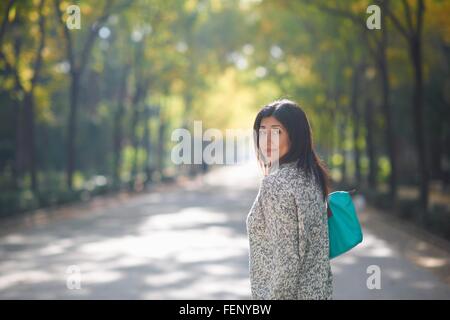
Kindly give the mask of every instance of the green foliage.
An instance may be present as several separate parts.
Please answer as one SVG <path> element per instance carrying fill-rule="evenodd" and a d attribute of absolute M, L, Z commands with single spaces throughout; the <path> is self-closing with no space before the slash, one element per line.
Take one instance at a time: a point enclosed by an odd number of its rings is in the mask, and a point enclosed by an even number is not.
<path fill-rule="evenodd" d="M 203 120 L 203 128 L 251 128 L 257 110 L 270 101 L 282 97 L 295 99 L 307 112 L 313 131 L 315 146 L 327 161 L 336 182 L 365 187 L 371 168 L 375 168 L 376 182 L 384 186 L 395 172 L 399 182 L 416 184 L 417 160 L 412 103 L 414 69 L 406 41 L 392 19 L 387 19 L 382 30 L 370 31 L 365 27 L 366 9 L 370 1 L 358 0 L 339 2 L 321 0 L 279 1 L 123 0 L 81 1 L 82 26 L 81 30 L 65 30 L 64 21 L 59 21 L 54 0 L 45 2 L 40 10 L 40 1 L 15 1 L 11 8 L 0 39 L 0 201 L 2 214 L 85 199 L 118 187 L 157 180 L 173 180 L 177 172 L 170 160 L 170 132 L 182 126 L 190 126 L 193 120 Z M 448 55 L 449 37 L 448 1 L 429 0 L 426 7 L 422 40 L 424 79 L 424 121 L 431 163 L 429 169 L 435 179 L 440 179 L 445 168 L 440 164 L 449 162 L 450 110 Z M 387 120 L 383 106 L 382 81 L 389 81 L 389 108 L 392 112 L 393 129 L 398 141 L 398 168 L 393 172 L 386 138 Z M 383 80 L 377 55 L 383 34 L 387 34 L 386 51 L 388 78 Z M 72 112 L 74 72 L 80 72 L 76 114 Z M 390 1 L 401 25 L 406 25 L 402 4 Z M 43 39 L 42 62 L 34 87 L 33 83 L 41 38 Z M 74 161 L 72 190 L 67 186 L 68 158 Z M 356 181 L 356 150 L 359 154 L 362 181 Z M 73 156 L 69 151 L 69 136 L 75 131 Z M 390 199 L 383 194 L 375 200 L 388 207 Z M 0 17 L 5 17 L 8 0 L 0 3 Z M 67 1 L 57 1 L 64 20 Z M 367 118 L 366 103 L 373 103 L 373 114 Z M 372 141 L 367 140 L 371 124 Z M 40 23 L 44 19 L 44 34 Z M 409 1 L 412 10 L 418 9 Z M 70 127 L 72 119 L 76 130 Z"/>

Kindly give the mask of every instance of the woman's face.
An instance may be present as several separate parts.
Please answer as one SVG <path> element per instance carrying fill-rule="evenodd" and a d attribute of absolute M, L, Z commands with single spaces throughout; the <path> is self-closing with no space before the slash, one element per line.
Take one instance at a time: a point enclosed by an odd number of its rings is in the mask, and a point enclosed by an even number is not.
<path fill-rule="evenodd" d="M 290 145 L 290 140 L 287 131 L 283 125 L 273 116 L 269 116 L 262 119 L 259 130 L 259 145 L 262 153 L 266 157 L 272 161 L 275 161 L 282 157 L 289 151 Z"/>

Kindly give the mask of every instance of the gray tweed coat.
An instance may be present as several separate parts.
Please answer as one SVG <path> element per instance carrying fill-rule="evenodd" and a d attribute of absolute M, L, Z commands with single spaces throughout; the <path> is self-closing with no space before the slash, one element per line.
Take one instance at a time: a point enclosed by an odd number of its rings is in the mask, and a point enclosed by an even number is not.
<path fill-rule="evenodd" d="M 326 205 L 323 199 L 319 186 L 312 177 L 307 178 L 304 172 L 296 168 L 295 162 L 283 164 L 263 178 L 256 198 L 246 219 L 246 223 L 249 240 L 249 269 L 252 299 L 332 299 L 332 275 L 329 257 L 329 246 Z"/>

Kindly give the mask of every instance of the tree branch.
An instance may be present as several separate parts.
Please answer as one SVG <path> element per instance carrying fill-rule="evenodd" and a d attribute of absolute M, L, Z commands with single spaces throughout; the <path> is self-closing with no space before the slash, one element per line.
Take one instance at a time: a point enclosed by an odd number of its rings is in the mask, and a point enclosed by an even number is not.
<path fill-rule="evenodd" d="M 386 10 L 387 14 L 396 27 L 402 34 L 404 36 L 408 39 L 410 39 L 411 36 L 406 28 L 402 25 L 398 19 L 392 12 L 390 8 Z"/>
<path fill-rule="evenodd" d="M 105 1 L 105 3 L 102 11 L 102 15 L 92 24 L 90 28 L 90 32 L 86 41 L 85 42 L 82 50 L 79 68 L 81 74 L 84 69 L 88 60 L 89 54 L 93 46 L 95 39 L 97 36 L 98 32 L 104 23 L 109 17 L 111 13 L 107 11 L 110 7 L 110 6 L 113 1 Z"/>
<path fill-rule="evenodd" d="M 423 25 L 423 18 L 425 9 L 425 5 L 423 0 L 417 0 L 417 17 L 416 34 L 418 35 L 421 33 Z"/>
<path fill-rule="evenodd" d="M 402 0 L 402 2 L 404 9 L 405 18 L 407 22 L 408 26 L 411 31 L 414 30 L 414 27 L 411 12 L 410 7 L 407 1 L 408 0 Z"/>
<path fill-rule="evenodd" d="M 13 4 L 14 4 L 14 0 L 10 0 L 8 3 L 5 14 L 3 20 L 3 21 L 0 27 L 0 51 L 2 47 L 3 38 L 5 34 L 7 25 L 8 25 L 9 21 L 8 16 L 9 18 L 9 13 L 11 9 Z"/>
<path fill-rule="evenodd" d="M 5 65 L 5 70 L 13 75 L 17 85 L 20 90 L 20 91 L 24 91 L 24 88 L 21 82 L 19 75 L 17 71 L 9 61 L 2 51 L 0 51 L 0 59 L 3 60 L 3 61 Z"/>
<path fill-rule="evenodd" d="M 91 27 L 91 31 L 86 41 L 82 50 L 80 63 L 79 68 L 81 74 L 87 64 L 89 56 L 96 39 L 98 32 L 104 24 L 113 13 L 124 9 L 129 6 L 132 2 L 132 0 L 129 0 L 122 5 L 112 9 L 110 8 L 114 5 L 114 1 L 108 0 L 110 1 L 105 1 L 105 5 L 102 11 L 102 15 L 93 23 Z"/>
<path fill-rule="evenodd" d="M 43 7 L 45 3 L 45 0 L 41 0 L 40 4 L 39 5 L 39 17 L 40 15 L 39 23 L 39 27 L 41 35 L 41 37 L 39 45 L 35 62 L 34 67 L 34 73 L 31 81 L 31 85 L 30 92 L 32 92 L 33 91 L 38 80 L 40 71 L 42 64 L 42 54 L 45 44 L 46 35 L 45 30 L 45 19 L 46 21 L 43 11 Z"/>
<path fill-rule="evenodd" d="M 55 8 L 56 13 L 59 21 L 59 23 L 63 23 L 63 29 L 66 42 L 66 44 L 67 56 L 69 61 L 70 67 L 70 71 L 71 73 L 75 71 L 77 67 L 75 65 L 75 61 L 73 49 L 73 43 L 71 35 L 68 29 L 64 24 L 62 13 L 60 9 L 60 0 L 54 0 Z"/>
<path fill-rule="evenodd" d="M 341 8 L 327 6 L 322 3 L 318 3 L 317 1 L 312 1 L 308 0 L 307 3 L 310 5 L 314 6 L 320 10 L 321 10 L 328 13 L 339 16 L 349 19 L 358 24 L 366 25 L 365 24 L 365 23 L 364 19 L 363 19 L 357 15 L 351 13 L 351 12 L 340 9 Z"/>

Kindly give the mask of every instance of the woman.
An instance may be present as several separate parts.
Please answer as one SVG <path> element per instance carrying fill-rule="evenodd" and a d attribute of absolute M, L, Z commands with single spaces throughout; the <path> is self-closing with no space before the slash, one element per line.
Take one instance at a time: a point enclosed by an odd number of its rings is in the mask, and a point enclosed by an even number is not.
<path fill-rule="evenodd" d="M 265 106 L 257 115 L 254 126 L 258 159 L 265 159 L 270 168 L 262 180 L 258 194 L 251 208 L 246 221 L 249 239 L 250 257 L 249 267 L 252 299 L 332 299 L 332 275 L 329 258 L 329 247 L 326 200 L 329 190 L 328 184 L 329 178 L 327 171 L 314 151 L 310 126 L 305 113 L 297 104 L 289 100 L 283 99 Z"/>

